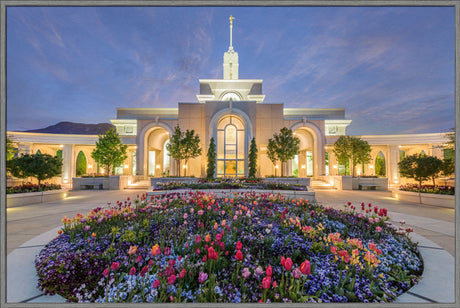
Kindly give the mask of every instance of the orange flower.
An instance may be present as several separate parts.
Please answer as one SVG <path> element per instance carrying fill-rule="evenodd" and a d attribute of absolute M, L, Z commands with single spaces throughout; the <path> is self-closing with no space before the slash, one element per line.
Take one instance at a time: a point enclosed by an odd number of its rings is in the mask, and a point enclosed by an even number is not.
<path fill-rule="evenodd" d="M 130 246 L 130 248 L 128 252 L 129 255 L 134 255 L 132 254 L 136 253 L 137 249 L 137 246 Z"/>
<path fill-rule="evenodd" d="M 94 238 L 96 237 L 96 233 L 93 232 L 91 235 L 93 239 Z"/>
<path fill-rule="evenodd" d="M 160 255 L 161 253 L 161 249 L 158 244 L 157 244 L 153 246 L 151 250 L 151 254 L 154 255 Z"/>
<path fill-rule="evenodd" d="M 60 235 L 64 232 L 62 230 L 58 230 L 58 234 Z"/>
<path fill-rule="evenodd" d="M 208 233 L 205 237 L 205 242 L 207 243 L 211 241 L 210 233 L 209 235 Z"/>

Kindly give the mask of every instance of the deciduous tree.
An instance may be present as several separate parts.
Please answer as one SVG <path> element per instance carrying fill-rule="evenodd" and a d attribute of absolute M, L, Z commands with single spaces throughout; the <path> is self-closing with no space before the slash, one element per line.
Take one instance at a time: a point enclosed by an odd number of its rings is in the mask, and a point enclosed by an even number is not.
<path fill-rule="evenodd" d="M 114 169 L 121 164 L 122 164 L 127 157 L 127 145 L 122 144 L 118 134 L 116 133 L 114 129 L 110 129 L 105 135 L 99 135 L 99 139 L 96 143 L 96 148 L 92 151 L 91 155 L 94 160 L 101 166 L 106 170 L 108 175 L 112 174 Z"/>
<path fill-rule="evenodd" d="M 38 184 L 40 185 L 41 181 L 60 175 L 62 171 L 62 160 L 56 156 L 52 156 L 48 154 L 43 154 L 39 153 L 37 154 L 24 154 L 19 157 L 12 158 L 9 162 L 9 167 L 11 174 L 15 177 L 21 178 L 34 177 L 38 180 Z"/>
<path fill-rule="evenodd" d="M 294 136 L 292 130 L 284 127 L 280 131 L 280 133 L 275 133 L 272 140 L 270 137 L 267 151 L 271 151 L 270 155 L 268 152 L 267 154 L 272 162 L 277 160 L 281 161 L 281 176 L 284 176 L 284 163 L 293 158 L 298 153 L 300 141 L 297 137 Z"/>

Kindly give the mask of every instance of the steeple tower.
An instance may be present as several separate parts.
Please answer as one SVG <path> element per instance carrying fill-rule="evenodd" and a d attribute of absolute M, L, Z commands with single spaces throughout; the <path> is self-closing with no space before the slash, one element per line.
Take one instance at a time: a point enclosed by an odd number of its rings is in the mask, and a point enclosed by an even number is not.
<path fill-rule="evenodd" d="M 229 20 L 230 22 L 230 43 L 228 51 L 224 53 L 223 66 L 223 79 L 230 80 L 237 80 L 238 78 L 238 53 L 234 51 L 232 43 L 232 32 L 234 16 L 230 16 Z"/>

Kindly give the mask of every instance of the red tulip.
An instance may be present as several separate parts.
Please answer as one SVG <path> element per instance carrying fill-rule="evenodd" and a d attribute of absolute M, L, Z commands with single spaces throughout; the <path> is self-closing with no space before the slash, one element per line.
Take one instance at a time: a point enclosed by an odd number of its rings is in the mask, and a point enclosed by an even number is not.
<path fill-rule="evenodd" d="M 293 264 L 292 260 L 290 259 L 292 258 L 287 258 L 285 261 L 285 262 L 284 266 L 287 271 L 288 271 L 292 268 Z"/>
<path fill-rule="evenodd" d="M 160 282 L 158 279 L 156 280 L 152 283 L 152 287 L 155 289 L 159 287 L 160 283 Z"/>
<path fill-rule="evenodd" d="M 107 267 L 103 272 L 103 276 L 105 277 L 109 274 L 109 270 Z"/>
<path fill-rule="evenodd" d="M 213 247 L 210 247 L 208 250 L 209 259 L 213 259 L 216 260 L 218 259 L 218 255 L 215 251 Z"/>
<path fill-rule="evenodd" d="M 242 244 L 239 240 L 236 245 L 236 248 L 237 250 L 241 250 L 242 246 Z"/>
<path fill-rule="evenodd" d="M 241 251 L 239 250 L 237 250 L 235 257 L 236 259 L 240 261 L 243 260 L 243 255 Z"/>
<path fill-rule="evenodd" d="M 130 270 L 129 275 L 134 275 L 136 272 L 135 266 L 134 268 L 133 266 Z"/>
<path fill-rule="evenodd" d="M 309 261 L 307 260 L 306 260 L 301 264 L 300 268 L 301 272 L 305 275 L 310 275 L 311 271 L 311 266 Z"/>
<path fill-rule="evenodd" d="M 284 266 L 285 266 L 285 258 L 283 255 L 281 258 L 281 265 Z"/>
<path fill-rule="evenodd" d="M 267 276 L 263 279 L 262 284 L 264 289 L 269 289 L 271 284 L 271 277 L 269 276 Z"/>
<path fill-rule="evenodd" d="M 180 278 L 183 279 L 185 277 L 186 271 L 187 270 L 183 269 L 182 270 L 179 275 Z"/>
<path fill-rule="evenodd" d="M 172 285 L 175 281 L 177 277 L 173 274 L 174 275 L 169 276 L 168 279 L 168 284 Z"/>
<path fill-rule="evenodd" d="M 272 274 L 272 267 L 270 266 L 268 266 L 266 270 L 266 274 L 267 276 L 271 276 Z"/>
<path fill-rule="evenodd" d="M 118 268 L 120 264 L 117 262 L 113 262 L 111 266 L 112 271 L 114 271 Z"/>
<path fill-rule="evenodd" d="M 140 274 L 141 277 L 145 276 L 145 275 L 148 271 L 149 270 L 148 266 L 144 266 L 141 271 Z"/>

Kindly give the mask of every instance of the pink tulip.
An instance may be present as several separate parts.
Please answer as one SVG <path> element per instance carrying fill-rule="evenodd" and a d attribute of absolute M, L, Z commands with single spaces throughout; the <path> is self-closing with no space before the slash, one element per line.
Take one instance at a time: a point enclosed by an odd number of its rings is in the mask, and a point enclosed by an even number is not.
<path fill-rule="evenodd" d="M 158 279 L 156 280 L 152 283 L 152 287 L 155 289 L 159 287 L 160 283 L 160 282 Z"/>
<path fill-rule="evenodd" d="M 265 276 L 267 277 L 263 278 L 262 284 L 264 289 L 269 289 L 271 284 L 271 277 L 269 276 Z"/>

